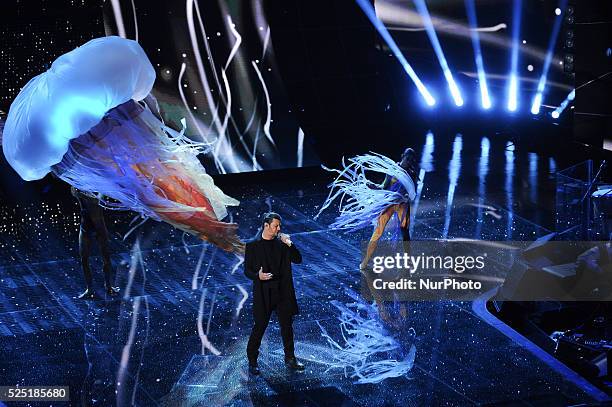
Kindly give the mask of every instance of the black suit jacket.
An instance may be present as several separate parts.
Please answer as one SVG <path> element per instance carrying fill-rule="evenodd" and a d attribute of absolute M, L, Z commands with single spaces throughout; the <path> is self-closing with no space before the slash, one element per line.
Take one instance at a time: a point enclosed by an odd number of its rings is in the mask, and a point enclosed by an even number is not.
<path fill-rule="evenodd" d="M 294 243 L 289 247 L 279 239 L 274 239 L 273 244 L 277 245 L 281 253 L 280 265 L 277 270 L 270 270 L 269 263 L 262 245 L 270 242 L 263 242 L 261 237 L 245 245 L 244 274 L 253 281 L 253 312 L 255 319 L 266 319 L 271 311 L 276 308 L 278 314 L 295 315 L 299 313 L 293 282 L 291 263 L 302 263 L 302 256 Z M 265 281 L 259 280 L 258 273 L 261 266 L 264 272 L 271 272 L 275 275 L 272 280 Z"/>

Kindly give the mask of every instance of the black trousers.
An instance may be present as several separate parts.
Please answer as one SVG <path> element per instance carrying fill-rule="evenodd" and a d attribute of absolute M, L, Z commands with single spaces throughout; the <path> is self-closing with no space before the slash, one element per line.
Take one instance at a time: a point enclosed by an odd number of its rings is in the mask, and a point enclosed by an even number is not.
<path fill-rule="evenodd" d="M 98 246 L 103 262 L 103 268 L 105 280 L 105 287 L 107 288 L 112 286 L 111 272 L 112 267 L 108 244 L 108 234 L 104 232 L 106 231 L 96 232 L 82 228 L 81 227 L 79 235 L 79 252 L 83 271 L 87 288 L 92 290 L 92 272 L 89 264 L 89 260 L 92 250 L 92 246 L 95 240 Z"/>
<path fill-rule="evenodd" d="M 271 317 L 272 312 L 269 312 L 259 318 L 255 318 L 255 323 L 251 332 L 247 346 L 247 355 L 249 364 L 253 366 L 257 365 L 257 360 L 262 339 Z M 293 315 L 277 307 L 275 310 L 279 320 L 281 334 L 283 342 L 285 358 L 289 358 L 294 357 L 294 340 L 292 324 L 293 320 Z"/>

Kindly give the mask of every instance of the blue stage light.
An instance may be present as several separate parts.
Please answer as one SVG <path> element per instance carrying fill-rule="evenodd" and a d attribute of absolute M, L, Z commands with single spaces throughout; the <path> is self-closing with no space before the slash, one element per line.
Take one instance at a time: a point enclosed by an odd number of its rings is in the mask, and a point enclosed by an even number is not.
<path fill-rule="evenodd" d="M 515 74 L 511 74 L 510 79 L 509 91 L 508 100 L 508 110 L 512 112 L 516 111 L 518 106 L 517 101 L 517 94 L 518 88 L 517 77 Z"/>
<path fill-rule="evenodd" d="M 478 32 L 476 29 L 478 26 L 477 21 L 476 10 L 474 0 L 465 0 L 466 9 L 469 23 L 471 30 L 471 37 L 475 55 L 475 59 L 479 81 L 479 83 L 481 94 L 481 102 L 484 109 L 489 109 L 491 106 L 491 101 L 489 96 L 481 49 Z"/>
<path fill-rule="evenodd" d="M 368 0 L 356 0 L 358 4 L 361 8 L 385 41 L 406 72 L 415 84 L 428 106 L 432 106 L 435 105 L 435 100 L 426 88 L 404 56 L 384 25 L 376 15 L 375 11 L 371 4 Z"/>
<path fill-rule="evenodd" d="M 424 0 L 414 0 L 417 10 L 421 17 L 428 36 L 437 56 L 445 78 L 454 101 L 457 106 L 462 106 L 464 103 L 458 87 L 455 82 L 445 57 L 433 26 L 430 15 Z"/>
<path fill-rule="evenodd" d="M 567 96 L 564 100 L 551 114 L 552 117 L 556 119 L 560 117 L 560 115 L 565 109 L 569 103 L 569 102 L 574 100 L 575 96 L 575 90 L 572 90 Z"/>
<path fill-rule="evenodd" d="M 543 70 L 539 80 L 535 96 L 531 108 L 531 114 L 538 114 L 540 110 L 548 72 L 553 55 L 554 48 L 556 43 L 562 20 L 560 13 L 556 17 L 554 23 L 548 46 L 546 57 L 544 63 Z M 568 0 L 559 0 L 559 9 L 564 10 Z"/>
<path fill-rule="evenodd" d="M 507 109 L 512 112 L 517 111 L 518 103 L 517 99 L 518 95 L 518 82 L 517 78 L 518 58 L 519 36 L 520 34 L 521 18 L 522 0 L 515 0 L 513 4 L 513 19 L 512 38 L 511 61 L 511 68 L 509 78 Z"/>

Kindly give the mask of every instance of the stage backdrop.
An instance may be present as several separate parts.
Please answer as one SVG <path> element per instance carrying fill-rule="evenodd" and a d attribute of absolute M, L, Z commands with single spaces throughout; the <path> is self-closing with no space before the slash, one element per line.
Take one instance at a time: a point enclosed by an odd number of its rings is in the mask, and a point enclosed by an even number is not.
<path fill-rule="evenodd" d="M 319 163 L 309 145 L 308 136 L 298 124 L 295 113 L 290 107 L 275 60 L 274 43 L 261 1 L 178 1 L 154 2 L 118 0 L 106 2 L 103 9 L 106 35 L 118 35 L 137 40 L 145 50 L 157 72 L 157 79 L 153 93 L 157 98 L 164 119 L 175 128 L 182 128 L 181 119 L 186 119 L 186 134 L 194 140 L 209 142 L 215 146 L 204 157 L 206 169 L 212 173 L 230 173 L 315 165 Z"/>

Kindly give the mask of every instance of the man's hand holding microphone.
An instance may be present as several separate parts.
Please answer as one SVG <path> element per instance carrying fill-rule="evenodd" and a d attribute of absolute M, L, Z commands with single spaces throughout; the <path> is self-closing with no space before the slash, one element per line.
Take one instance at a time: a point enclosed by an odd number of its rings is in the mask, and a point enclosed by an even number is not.
<path fill-rule="evenodd" d="M 292 242 L 289 235 L 283 233 L 279 233 L 279 235 L 278 235 L 281 241 L 286 244 L 286 245 L 290 247 L 292 244 Z"/>

